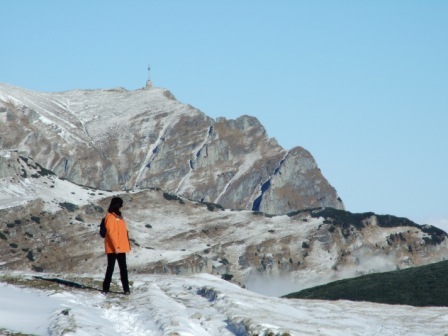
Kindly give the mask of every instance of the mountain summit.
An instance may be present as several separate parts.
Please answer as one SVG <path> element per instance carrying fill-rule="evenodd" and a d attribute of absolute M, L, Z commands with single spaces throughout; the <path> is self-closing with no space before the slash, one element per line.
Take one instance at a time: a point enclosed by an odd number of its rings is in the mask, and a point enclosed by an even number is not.
<path fill-rule="evenodd" d="M 156 187 L 190 199 L 221 204 L 226 208 L 254 210 L 271 214 L 285 214 L 294 210 L 321 207 L 345 208 L 336 191 L 321 173 L 312 155 L 300 146 L 285 151 L 273 138 L 269 138 L 264 128 L 255 117 L 242 116 L 233 121 L 223 118 L 212 119 L 192 106 L 181 103 L 167 90 L 150 86 L 140 90 L 130 91 L 121 88 L 106 90 L 78 90 L 55 93 L 36 92 L 0 83 L 0 148 L 24 151 L 37 162 L 61 177 L 78 184 L 108 190 L 135 190 Z"/>

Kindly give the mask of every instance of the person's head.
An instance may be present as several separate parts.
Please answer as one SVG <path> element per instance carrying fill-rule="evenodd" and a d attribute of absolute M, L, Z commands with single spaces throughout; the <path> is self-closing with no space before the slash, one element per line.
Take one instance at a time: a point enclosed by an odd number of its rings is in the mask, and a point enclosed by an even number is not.
<path fill-rule="evenodd" d="M 119 197 L 113 197 L 111 200 L 109 207 L 108 212 L 113 212 L 119 215 L 121 215 L 121 213 L 120 209 L 122 208 L 123 204 L 123 200 Z"/>

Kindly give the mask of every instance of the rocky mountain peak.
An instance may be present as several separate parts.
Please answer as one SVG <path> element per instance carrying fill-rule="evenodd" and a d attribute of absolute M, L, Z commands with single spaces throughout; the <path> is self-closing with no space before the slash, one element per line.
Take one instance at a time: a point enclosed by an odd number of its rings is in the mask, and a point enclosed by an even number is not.
<path fill-rule="evenodd" d="M 222 118 L 213 119 L 192 106 L 181 103 L 167 90 L 150 86 L 140 90 L 130 91 L 123 89 L 99 90 L 79 90 L 56 93 L 42 93 L 0 84 L 0 148 L 23 150 L 44 167 L 77 184 L 108 190 L 130 190 L 153 187 L 157 187 L 191 199 L 219 203 L 228 208 L 247 209 L 277 214 L 310 207 L 328 206 L 343 209 L 343 204 L 335 190 L 320 172 L 314 159 L 305 149 L 298 147 L 288 151 L 278 145 L 275 139 L 269 138 L 264 128 L 256 118 L 245 115 L 233 120 Z"/>

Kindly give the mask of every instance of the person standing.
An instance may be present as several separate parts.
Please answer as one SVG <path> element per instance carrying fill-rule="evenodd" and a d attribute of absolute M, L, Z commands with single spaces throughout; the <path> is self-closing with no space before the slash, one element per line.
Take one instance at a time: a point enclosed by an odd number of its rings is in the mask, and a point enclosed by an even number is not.
<path fill-rule="evenodd" d="M 112 197 L 105 220 L 106 231 L 105 242 L 105 251 L 107 255 L 107 267 L 105 277 L 103 283 L 103 288 L 102 293 L 106 295 L 109 291 L 116 261 L 117 261 L 120 269 L 120 276 L 124 294 L 129 295 L 130 292 L 126 259 L 126 254 L 131 250 L 127 228 L 126 224 L 122 216 L 121 209 L 123 206 L 123 200 L 119 197 Z"/>

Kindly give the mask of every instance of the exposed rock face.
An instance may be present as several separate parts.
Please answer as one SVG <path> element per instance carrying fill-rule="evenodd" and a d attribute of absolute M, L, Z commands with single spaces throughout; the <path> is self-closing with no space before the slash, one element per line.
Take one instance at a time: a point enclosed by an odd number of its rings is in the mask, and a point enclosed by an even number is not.
<path fill-rule="evenodd" d="M 274 210 L 279 206 L 283 209 L 299 209 L 321 207 L 333 207 L 336 202 L 333 188 L 330 186 L 322 175 L 310 153 L 302 148 L 296 147 L 291 149 L 275 170 L 273 175 L 262 185 L 261 194 L 254 202 L 253 210 L 263 209 L 262 211 L 269 213 L 278 213 Z"/>
<path fill-rule="evenodd" d="M 26 151 L 35 161 L 60 176 L 78 184 L 109 190 L 132 190 L 138 188 L 158 187 L 191 199 L 219 203 L 228 208 L 249 209 L 274 214 L 282 214 L 298 209 L 326 206 L 342 209 L 343 205 L 335 190 L 321 174 L 312 156 L 304 148 L 297 147 L 287 151 L 267 136 L 266 131 L 256 118 L 243 116 L 235 120 L 220 118 L 214 120 L 195 108 L 178 102 L 168 90 L 150 87 L 130 92 L 123 89 L 83 91 L 79 90 L 59 93 L 39 93 L 0 84 L 0 149 L 16 149 Z"/>

